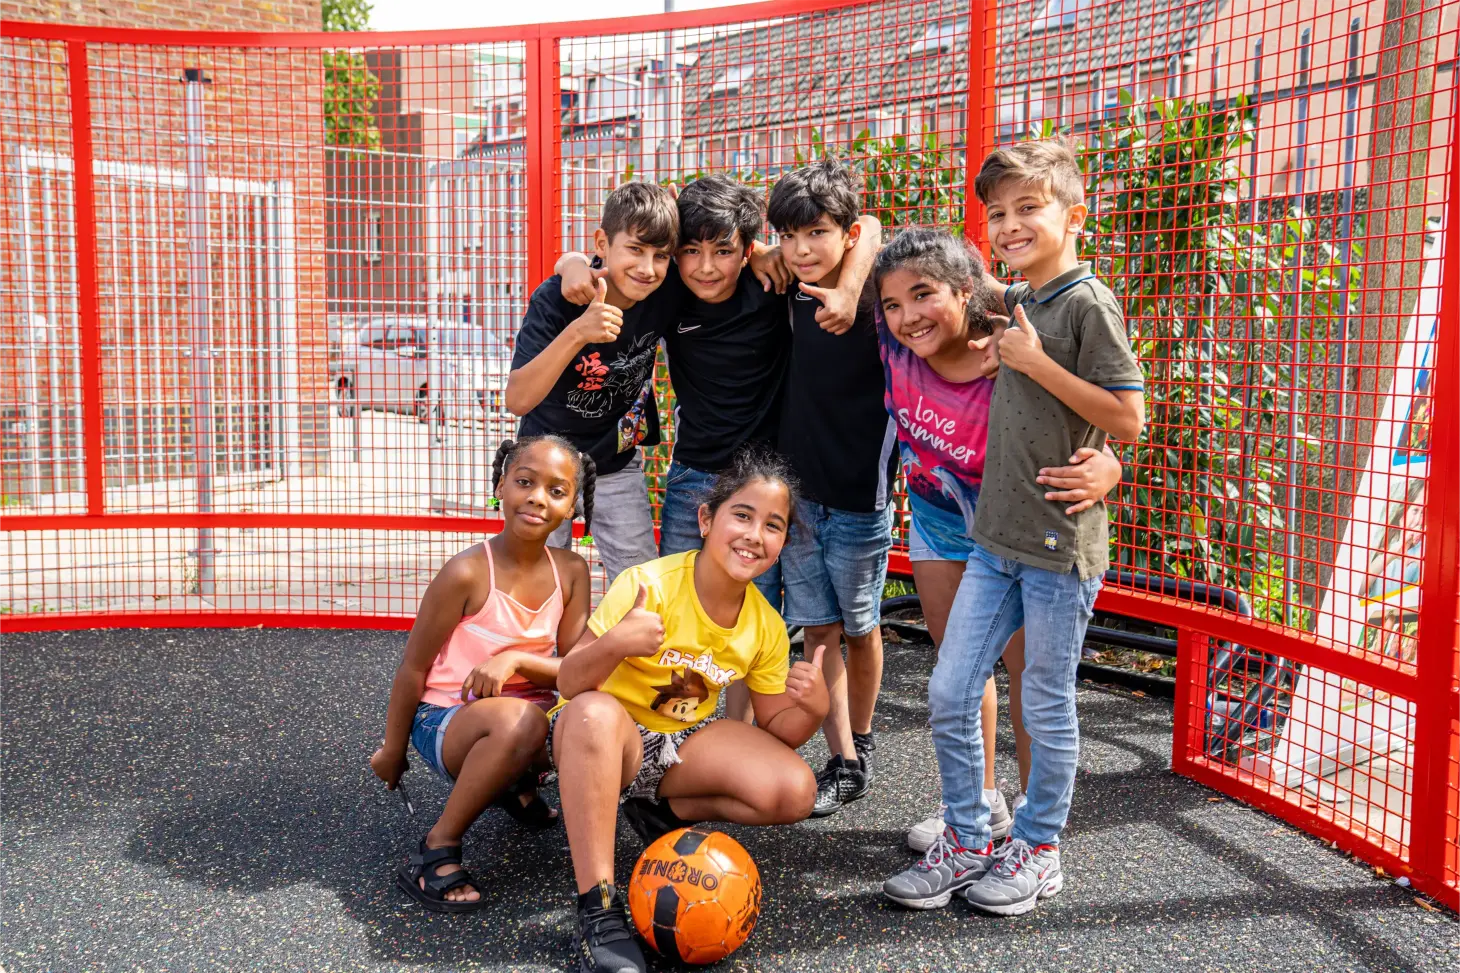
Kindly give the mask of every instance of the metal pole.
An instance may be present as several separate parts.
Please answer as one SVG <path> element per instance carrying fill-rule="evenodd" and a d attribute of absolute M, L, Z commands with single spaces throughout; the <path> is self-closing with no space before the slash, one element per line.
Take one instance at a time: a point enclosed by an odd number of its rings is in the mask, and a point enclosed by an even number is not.
<path fill-rule="evenodd" d="M 1346 101 L 1344 111 L 1344 135 L 1343 164 L 1341 169 L 1340 220 L 1336 239 L 1342 250 L 1342 264 L 1344 300 L 1340 319 L 1339 362 L 1338 417 L 1337 439 L 1340 446 L 1348 441 L 1347 394 L 1347 370 L 1344 365 L 1348 358 L 1349 305 L 1353 290 L 1349 285 L 1353 253 L 1352 226 L 1353 199 L 1356 170 L 1357 121 L 1359 109 L 1361 70 L 1359 60 L 1361 19 L 1356 17 L 1351 20 L 1349 34 Z"/>
<path fill-rule="evenodd" d="M 212 395 L 213 369 L 208 252 L 204 117 L 204 86 L 210 82 L 199 68 L 185 69 L 182 80 L 185 86 L 185 138 L 187 162 L 187 184 L 186 205 L 189 259 L 188 263 L 193 445 L 197 512 L 205 515 L 213 512 L 214 423 Z M 206 599 L 214 595 L 215 549 L 213 528 L 204 525 L 197 532 L 197 593 Z"/>
<path fill-rule="evenodd" d="M 1286 527 L 1284 575 L 1284 623 L 1290 625 L 1288 611 L 1293 605 L 1296 531 L 1302 524 L 1297 502 L 1297 425 L 1299 414 L 1299 386 L 1302 352 L 1302 288 L 1304 256 L 1303 222 L 1306 216 L 1306 179 L 1311 41 L 1311 30 L 1306 28 L 1300 33 L 1299 73 L 1303 93 L 1297 103 L 1296 186 L 1297 209 L 1296 220 L 1298 231 L 1294 254 L 1292 281 L 1293 293 L 1291 306 L 1290 387 L 1285 502 L 1288 508 Z"/>

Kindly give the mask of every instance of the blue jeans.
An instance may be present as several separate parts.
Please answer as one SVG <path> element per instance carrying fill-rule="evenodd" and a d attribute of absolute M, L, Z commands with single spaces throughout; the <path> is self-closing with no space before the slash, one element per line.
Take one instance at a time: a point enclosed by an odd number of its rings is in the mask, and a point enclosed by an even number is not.
<path fill-rule="evenodd" d="M 857 637 L 869 634 L 878 626 L 891 540 L 892 504 L 877 513 L 853 512 L 829 507 L 804 499 L 798 503 L 796 517 L 782 555 L 782 574 L 786 595 L 785 619 L 791 624 L 807 627 L 841 623 L 846 635 Z"/>
<path fill-rule="evenodd" d="M 1057 843 L 1069 813 L 1077 765 L 1079 738 L 1075 701 L 1076 674 L 1084 638 L 1102 578 L 1081 581 L 1076 571 L 1060 574 L 996 556 L 975 544 L 957 591 L 929 686 L 929 706 L 946 810 L 945 819 L 965 847 L 980 848 L 990 842 L 990 809 L 983 798 L 984 760 L 979 710 L 985 686 L 1009 638 L 1023 625 L 1025 632 L 1025 665 L 1022 681 L 1023 722 L 1031 737 L 1031 767 L 1026 804 L 1016 816 L 1013 835 L 1033 846 Z"/>
<path fill-rule="evenodd" d="M 701 548 L 703 540 L 700 533 L 698 510 L 714 483 L 716 476 L 673 461 L 668 470 L 664 497 L 661 510 L 659 552 L 661 557 Z M 781 566 L 779 560 L 755 580 L 755 584 L 776 611 L 780 613 L 782 606 L 782 587 Z"/>

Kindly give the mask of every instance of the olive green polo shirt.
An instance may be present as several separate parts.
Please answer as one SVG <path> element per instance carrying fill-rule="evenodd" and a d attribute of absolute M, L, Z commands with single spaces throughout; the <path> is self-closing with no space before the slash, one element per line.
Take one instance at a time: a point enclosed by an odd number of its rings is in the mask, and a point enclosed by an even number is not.
<path fill-rule="evenodd" d="M 990 408 L 984 475 L 976 508 L 973 539 L 990 553 L 1063 574 L 1076 567 L 1082 580 L 1102 575 L 1108 566 L 1108 523 L 1103 500 L 1073 517 L 1064 513 L 1068 503 L 1044 499 L 1047 488 L 1035 481 L 1041 467 L 1063 466 L 1082 445 L 1102 449 L 1107 437 L 1034 380 L 1007 367 L 998 372 Z M 1008 310 L 1022 304 L 1048 356 L 1066 370 L 1108 390 L 1142 390 L 1144 379 L 1130 347 L 1121 307 L 1112 292 L 1095 278 L 1088 264 L 1080 264 L 1034 291 L 1026 282 L 1011 286 L 1004 295 Z"/>

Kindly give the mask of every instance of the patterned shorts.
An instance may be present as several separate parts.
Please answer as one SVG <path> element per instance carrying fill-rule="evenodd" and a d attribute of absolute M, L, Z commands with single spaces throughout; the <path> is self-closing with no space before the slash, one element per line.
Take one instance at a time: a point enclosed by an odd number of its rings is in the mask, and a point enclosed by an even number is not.
<path fill-rule="evenodd" d="M 720 718 L 712 716 L 696 724 L 671 733 L 650 730 L 636 723 L 642 741 L 642 757 L 639 769 L 633 780 L 621 791 L 620 802 L 630 798 L 642 798 L 657 802 L 659 786 L 668 769 L 681 762 L 677 748 L 693 734 Z M 557 767 L 553 744 L 556 722 L 566 709 L 551 716 L 547 740 L 547 751 L 553 766 Z"/>

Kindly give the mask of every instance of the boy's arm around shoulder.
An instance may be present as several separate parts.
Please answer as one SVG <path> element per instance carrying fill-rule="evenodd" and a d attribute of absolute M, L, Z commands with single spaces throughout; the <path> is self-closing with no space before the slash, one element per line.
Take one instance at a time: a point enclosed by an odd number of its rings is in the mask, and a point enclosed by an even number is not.
<path fill-rule="evenodd" d="M 1119 313 L 1098 306 L 1083 315 L 1077 337 L 1079 345 L 1078 374 L 1069 371 L 1045 354 L 1040 337 L 1021 305 L 1016 305 L 1008 327 L 999 336 L 998 356 L 1001 363 L 1032 378 L 1078 415 L 1116 439 L 1131 441 L 1138 439 L 1144 427 L 1144 406 L 1141 374 L 1129 347 Z"/>
<path fill-rule="evenodd" d="M 523 417 L 543 401 L 579 352 L 588 344 L 615 340 L 622 326 L 622 311 L 606 302 L 606 282 L 602 277 L 597 280 L 597 299 L 575 318 L 571 316 L 573 311 L 556 291 L 561 283 L 551 278 L 532 295 L 518 338 L 504 399 L 507 411 Z"/>

